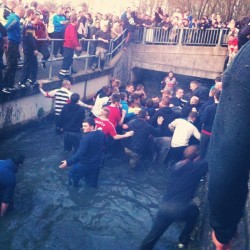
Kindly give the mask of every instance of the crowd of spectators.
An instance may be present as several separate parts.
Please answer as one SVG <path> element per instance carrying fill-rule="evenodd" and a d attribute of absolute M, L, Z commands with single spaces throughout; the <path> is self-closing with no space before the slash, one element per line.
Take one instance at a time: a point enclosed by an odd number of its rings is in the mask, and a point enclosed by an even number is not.
<path fill-rule="evenodd" d="M 119 37 L 125 29 L 127 30 L 124 50 L 126 50 L 132 39 L 134 31 L 138 28 L 143 27 L 159 27 L 166 31 L 170 30 L 174 31 L 178 28 L 196 28 L 203 30 L 208 28 L 215 29 L 224 28 L 230 30 L 229 47 L 229 63 L 231 62 L 238 50 L 238 42 L 240 47 L 248 40 L 249 32 L 249 18 L 245 17 L 239 23 L 232 19 L 230 22 L 225 22 L 219 14 L 213 14 L 209 18 L 206 14 L 199 19 L 191 15 L 189 11 L 182 12 L 177 8 L 172 15 L 163 12 L 160 7 L 156 8 L 155 12 L 151 15 L 134 11 L 129 7 L 120 17 L 112 14 L 103 14 L 99 12 L 94 14 L 84 10 L 78 12 L 74 9 L 70 7 L 59 7 L 55 9 L 49 9 L 35 1 L 31 2 L 29 6 L 20 5 L 14 1 L 9 1 L 3 0 L 0 8 L 0 16 L 1 46 L 0 50 L 1 64 L 0 84 L 1 88 L 4 93 L 11 93 L 15 88 L 15 74 L 17 67 L 17 63 L 21 56 L 19 51 L 21 47 L 24 55 L 23 61 L 24 65 L 22 75 L 18 82 L 18 87 L 24 87 L 37 84 L 37 55 L 41 53 L 41 66 L 46 69 L 46 62 L 51 55 L 55 58 L 59 56 L 65 56 L 64 61 L 59 76 L 60 79 L 69 78 L 70 75 L 75 72 L 72 66 L 74 50 L 77 56 L 83 51 L 87 51 L 91 57 L 89 61 L 89 67 L 93 69 L 103 70 L 106 57 L 111 39 L 115 39 Z M 5 67 L 2 58 L 6 51 L 6 67 L 4 77 L 1 70 Z M 54 41 L 53 48 L 48 47 L 50 39 L 63 39 Z M 84 39 L 79 43 L 76 41 L 82 38 L 96 40 L 88 43 Z M 72 27 L 65 32 L 70 23 Z"/>

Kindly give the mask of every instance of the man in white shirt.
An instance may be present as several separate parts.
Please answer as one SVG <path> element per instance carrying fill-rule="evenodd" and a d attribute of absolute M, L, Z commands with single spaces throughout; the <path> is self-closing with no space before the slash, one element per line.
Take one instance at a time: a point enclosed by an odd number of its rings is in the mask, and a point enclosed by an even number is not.
<path fill-rule="evenodd" d="M 197 112 L 190 112 L 188 117 L 186 121 L 186 119 L 176 119 L 168 125 L 169 129 L 173 132 L 173 137 L 172 135 L 170 154 L 170 160 L 174 162 L 181 160 L 183 157 L 183 152 L 189 144 L 190 137 L 193 136 L 198 140 L 200 140 L 200 133 L 197 128 L 193 125 L 197 118 Z"/>

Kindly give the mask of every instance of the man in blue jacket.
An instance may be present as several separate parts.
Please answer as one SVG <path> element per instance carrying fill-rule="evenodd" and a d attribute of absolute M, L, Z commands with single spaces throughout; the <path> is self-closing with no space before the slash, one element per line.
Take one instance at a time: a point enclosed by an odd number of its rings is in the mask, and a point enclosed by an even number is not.
<path fill-rule="evenodd" d="M 0 205 L 1 203 L 0 212 L 1 216 L 4 216 L 9 206 L 9 205 L 12 201 L 16 184 L 16 179 L 15 175 L 16 173 L 20 168 L 23 164 L 24 160 L 24 156 L 19 154 L 11 157 L 11 159 L 4 160 L 0 160 Z"/>
<path fill-rule="evenodd" d="M 10 14 L 8 18 L 8 20 L 5 26 L 7 30 L 7 34 L 9 42 L 8 49 L 6 53 L 6 69 L 4 78 L 3 83 L 4 81 L 4 86 L 7 90 L 6 93 L 10 93 L 13 89 L 13 88 L 15 81 L 15 76 L 17 67 L 17 63 L 19 52 L 19 45 L 21 41 L 21 36 L 20 19 L 24 16 L 25 12 L 25 8 L 21 5 L 17 5 L 15 8 L 14 13 Z"/>
<path fill-rule="evenodd" d="M 76 154 L 66 161 L 67 160 L 63 160 L 59 168 L 65 168 L 68 166 L 73 165 L 73 166 L 69 174 L 69 178 L 70 184 L 73 180 L 73 186 L 78 187 L 79 180 L 83 177 L 85 177 L 86 182 L 89 186 L 93 187 L 97 187 L 101 164 L 103 156 L 103 152 L 105 141 L 105 137 L 104 133 L 100 130 L 95 130 L 95 122 L 93 118 L 89 117 L 84 120 L 82 126 L 84 133 L 81 140 L 79 149 Z"/>

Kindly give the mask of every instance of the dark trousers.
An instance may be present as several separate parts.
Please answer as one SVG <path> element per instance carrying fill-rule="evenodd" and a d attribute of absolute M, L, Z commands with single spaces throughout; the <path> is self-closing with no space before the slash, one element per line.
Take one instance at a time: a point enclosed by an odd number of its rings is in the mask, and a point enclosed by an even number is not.
<path fill-rule="evenodd" d="M 43 56 L 41 60 L 47 61 L 49 59 L 50 55 L 50 53 L 48 47 L 48 42 L 46 41 L 37 41 L 37 43 L 36 43 L 38 51 L 43 55 L 41 56 Z"/>
<path fill-rule="evenodd" d="M 17 63 L 19 54 L 19 45 L 11 41 L 9 41 L 9 45 L 8 50 L 6 53 L 6 67 L 5 71 L 4 80 L 3 81 L 5 86 L 4 87 L 10 88 L 14 86 L 15 80 L 15 76 L 17 67 Z"/>
<path fill-rule="evenodd" d="M 25 84 L 28 79 L 30 78 L 32 82 L 36 82 L 37 78 L 38 69 L 38 65 L 37 56 L 35 55 L 33 50 L 27 51 L 24 50 L 24 63 L 20 80 L 21 83 Z"/>
<path fill-rule="evenodd" d="M 71 151 L 73 149 L 75 153 L 78 149 L 80 144 L 81 137 L 81 134 L 80 133 L 70 132 L 65 132 L 64 130 L 64 150 L 69 151 Z"/>
<path fill-rule="evenodd" d="M 206 157 L 206 155 L 211 136 L 206 134 L 202 132 L 201 131 L 200 147 L 200 155 L 202 159 L 205 159 Z"/>
<path fill-rule="evenodd" d="M 66 76 L 68 74 L 69 76 L 69 70 L 73 62 L 74 49 L 69 48 L 65 47 L 64 50 L 64 54 L 63 54 L 64 56 L 62 64 L 60 74 L 62 70 L 62 72 L 67 72 Z"/>
<path fill-rule="evenodd" d="M 194 228 L 199 214 L 199 210 L 197 206 L 193 204 L 188 205 L 181 202 L 177 202 L 171 201 L 173 202 L 164 202 L 164 203 L 159 210 L 150 232 L 143 241 L 140 247 L 140 250 L 151 250 L 162 235 L 174 221 L 185 221 L 185 226 L 179 238 L 179 242 L 186 245 L 189 243 L 191 233 Z"/>
<path fill-rule="evenodd" d="M 180 147 L 171 147 L 170 150 L 169 155 L 170 153 L 169 157 L 169 161 L 173 162 L 177 162 L 183 159 L 183 154 L 184 150 L 188 147 L 187 146 L 184 146 Z"/>
<path fill-rule="evenodd" d="M 69 180 L 70 184 L 71 184 L 73 180 L 73 186 L 77 187 L 79 182 L 81 178 L 85 177 L 86 184 L 91 187 L 97 187 L 98 185 L 98 181 L 100 170 L 100 166 L 95 167 L 89 166 L 85 166 L 81 164 L 78 163 L 74 165 L 73 166 L 69 174 Z"/>
<path fill-rule="evenodd" d="M 63 41 L 54 41 L 53 54 L 55 56 L 57 56 L 58 52 L 63 55 Z M 56 39 L 64 39 L 64 32 L 53 32 L 53 38 Z"/>

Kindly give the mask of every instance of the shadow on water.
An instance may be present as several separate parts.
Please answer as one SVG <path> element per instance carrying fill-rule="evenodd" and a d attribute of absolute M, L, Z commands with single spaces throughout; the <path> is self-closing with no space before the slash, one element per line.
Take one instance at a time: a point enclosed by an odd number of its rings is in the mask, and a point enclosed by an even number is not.
<path fill-rule="evenodd" d="M 67 185 L 67 170 L 58 169 L 59 162 L 68 157 L 69 153 L 63 152 L 63 136 L 54 135 L 54 124 L 50 122 L 40 128 L 31 128 L 0 142 L 1 151 L 0 153 L 1 159 L 15 151 L 25 152 L 26 160 L 22 170 L 17 175 L 17 185 L 14 199 L 15 203 L 14 208 L 6 217 L 0 220 L 0 250 L 39 249 L 84 249 L 95 250 L 104 249 L 115 250 L 119 249 L 126 250 L 137 249 L 150 228 L 164 190 L 166 175 L 166 166 L 153 165 L 145 159 L 143 170 L 136 172 L 130 172 L 126 161 L 118 159 L 107 161 L 101 171 L 98 189 L 86 188 L 83 181 L 80 188 L 76 189 Z M 174 224 L 165 234 L 158 243 L 156 249 L 175 249 L 181 225 Z"/>

